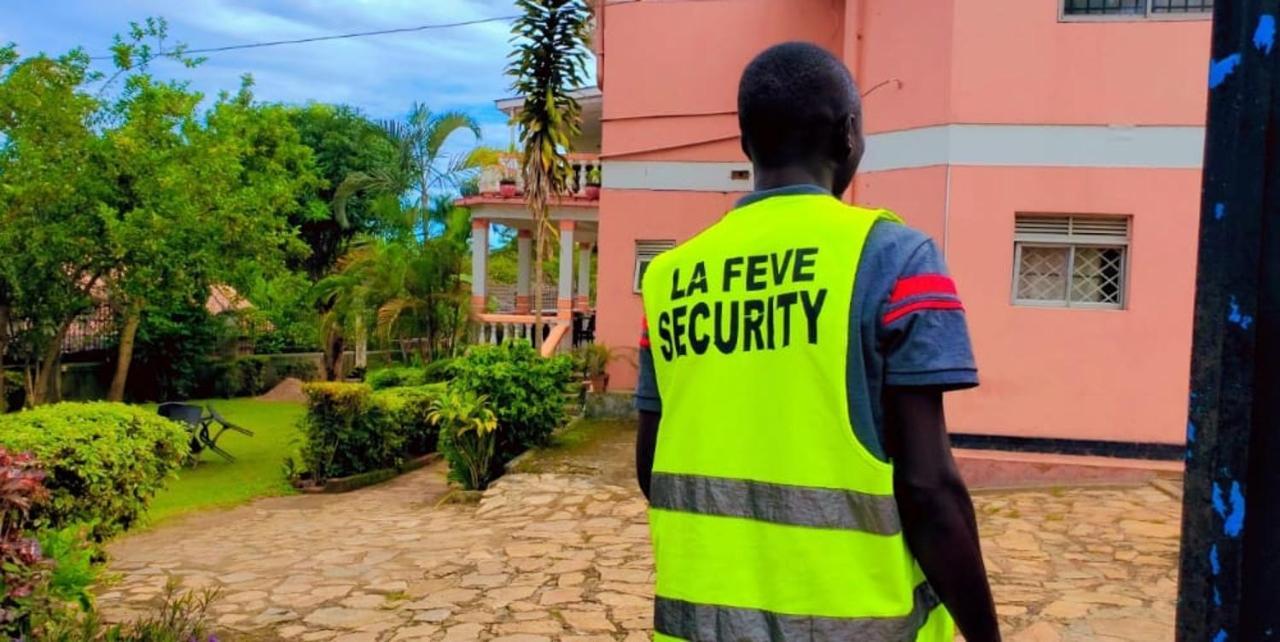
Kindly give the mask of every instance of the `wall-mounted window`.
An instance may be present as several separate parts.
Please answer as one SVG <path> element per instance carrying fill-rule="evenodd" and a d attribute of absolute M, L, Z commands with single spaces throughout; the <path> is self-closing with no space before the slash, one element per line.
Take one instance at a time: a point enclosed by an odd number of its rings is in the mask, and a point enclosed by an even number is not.
<path fill-rule="evenodd" d="M 635 247 L 635 261 L 633 291 L 640 293 L 644 275 L 653 259 L 664 252 L 675 247 L 675 240 L 637 240 Z"/>
<path fill-rule="evenodd" d="M 1063 0 L 1062 14 L 1065 19 L 1088 18 L 1171 18 L 1209 18 L 1213 9 L 1214 0 Z"/>
<path fill-rule="evenodd" d="M 1125 306 L 1126 298 L 1128 257 L 1130 240 L 1130 217 L 1018 214 L 1015 225 L 1015 262 L 1013 290 L 1013 302 L 1018 305 L 1049 307 L 1120 309 Z"/>

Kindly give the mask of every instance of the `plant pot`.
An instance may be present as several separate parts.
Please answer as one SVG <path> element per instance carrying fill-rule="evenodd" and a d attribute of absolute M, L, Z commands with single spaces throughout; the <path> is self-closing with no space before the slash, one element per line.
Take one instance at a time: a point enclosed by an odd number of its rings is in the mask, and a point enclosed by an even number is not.
<path fill-rule="evenodd" d="M 608 373 L 603 373 L 591 376 L 589 380 L 591 391 L 595 393 L 604 393 L 608 391 L 608 388 L 610 377 Z"/>
<path fill-rule="evenodd" d="M 500 182 L 499 189 L 500 195 L 504 198 L 514 198 L 517 194 L 517 187 L 515 181 L 507 181 L 505 180 Z"/>
<path fill-rule="evenodd" d="M 593 185 L 589 184 L 585 186 L 584 195 L 588 200 L 598 200 L 600 196 L 600 185 Z"/>

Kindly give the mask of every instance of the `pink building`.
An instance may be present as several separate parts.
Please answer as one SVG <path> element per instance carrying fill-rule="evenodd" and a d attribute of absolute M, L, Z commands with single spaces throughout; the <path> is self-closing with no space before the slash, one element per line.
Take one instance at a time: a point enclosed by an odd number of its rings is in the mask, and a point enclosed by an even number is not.
<path fill-rule="evenodd" d="M 737 78 L 748 60 L 769 44 L 790 40 L 814 41 L 844 58 L 864 92 L 868 152 L 850 198 L 860 204 L 892 209 L 935 238 L 946 254 L 965 303 L 984 385 L 950 398 L 950 424 L 958 434 L 1176 445 L 1184 440 L 1211 0 L 1017 0 L 906 2 L 899 0 L 642 0 L 599 3 L 596 41 L 601 93 L 584 93 L 589 121 L 579 151 L 599 153 L 603 187 L 597 200 L 575 196 L 556 210 L 572 241 L 598 245 L 597 340 L 613 346 L 635 345 L 642 309 L 636 286 L 647 257 L 696 233 L 719 217 L 751 186 L 750 167 L 740 150 L 735 115 Z M 470 202 L 477 220 L 520 224 L 518 202 L 504 200 L 490 188 Z M 560 311 L 565 316 L 590 282 L 585 268 L 574 275 L 572 244 L 561 254 Z M 636 378 L 630 365 L 616 364 L 614 387 L 628 388 Z"/>

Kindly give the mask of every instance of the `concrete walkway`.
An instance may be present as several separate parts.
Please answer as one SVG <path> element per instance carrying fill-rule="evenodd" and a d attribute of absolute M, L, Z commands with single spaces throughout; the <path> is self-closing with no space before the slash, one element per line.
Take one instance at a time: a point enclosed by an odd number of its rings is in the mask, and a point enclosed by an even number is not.
<path fill-rule="evenodd" d="M 520 474 L 501 479 L 478 506 L 433 506 L 444 486 L 442 466 L 436 465 L 375 488 L 344 495 L 273 498 L 229 511 L 207 514 L 125 538 L 111 545 L 112 568 L 122 579 L 101 594 L 100 605 L 115 620 L 156 599 L 170 576 L 188 587 L 221 586 L 224 592 L 215 609 L 221 639 L 381 641 L 390 640 L 501 640 L 505 642 L 647 640 L 651 620 L 652 576 L 643 501 L 637 492 L 588 475 Z M 976 497 L 986 553 L 1008 639 L 1039 642 L 1087 640 L 1155 642 L 1172 639 L 1178 536 L 1178 501 L 1155 484 L 1128 488 L 992 493 Z"/>

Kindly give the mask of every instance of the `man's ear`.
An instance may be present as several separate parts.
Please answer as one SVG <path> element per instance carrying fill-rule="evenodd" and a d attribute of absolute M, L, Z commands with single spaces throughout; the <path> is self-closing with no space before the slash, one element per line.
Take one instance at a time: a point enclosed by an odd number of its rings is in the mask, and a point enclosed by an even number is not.
<path fill-rule="evenodd" d="M 860 162 L 865 150 L 865 140 L 862 129 L 861 116 L 855 113 L 848 118 L 847 123 L 848 153 L 853 162 L 855 168 Z"/>
<path fill-rule="evenodd" d="M 743 152 L 749 161 L 752 159 L 750 148 L 750 143 L 747 135 L 745 132 L 740 135 L 740 145 Z"/>
<path fill-rule="evenodd" d="M 836 129 L 831 139 L 832 145 L 830 152 L 832 159 L 839 164 L 843 165 L 856 154 L 859 147 L 859 135 L 853 117 L 839 121 L 835 124 Z"/>

